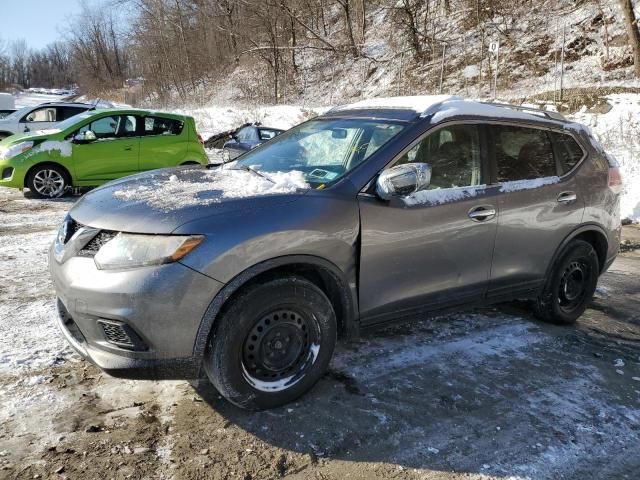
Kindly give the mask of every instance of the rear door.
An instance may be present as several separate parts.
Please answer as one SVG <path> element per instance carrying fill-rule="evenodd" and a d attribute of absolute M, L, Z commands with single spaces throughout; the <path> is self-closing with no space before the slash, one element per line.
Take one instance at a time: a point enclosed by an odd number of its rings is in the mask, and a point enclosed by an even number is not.
<path fill-rule="evenodd" d="M 187 156 L 189 146 L 188 135 L 188 129 L 183 121 L 158 115 L 150 115 L 143 118 L 141 135 L 140 140 L 140 170 L 149 170 L 153 169 L 177 166 L 184 162 Z"/>
<path fill-rule="evenodd" d="M 432 182 L 428 190 L 386 202 L 369 193 L 360 193 L 359 198 L 361 221 L 360 309 L 364 324 L 372 324 L 422 308 L 435 309 L 482 298 L 487 289 L 497 223 L 495 201 L 490 190 L 483 185 L 488 174 L 485 151 L 481 142 L 483 127 L 471 124 L 455 124 L 443 126 L 425 136 L 406 151 L 395 164 L 414 162 L 429 163 L 432 168 Z"/>
<path fill-rule="evenodd" d="M 585 154 L 573 137 L 565 133 L 552 132 L 547 129 L 523 126 L 505 125 L 491 125 L 492 140 L 495 173 L 498 186 L 497 200 L 500 213 L 492 269 L 489 296 L 511 295 L 516 291 L 528 292 L 539 288 L 544 281 L 546 270 L 556 250 L 564 238 L 581 223 L 584 209 L 584 202 L 573 170 Z"/>
<path fill-rule="evenodd" d="M 139 151 L 140 139 L 137 133 L 140 118 L 133 115 L 112 115 L 99 118 L 84 126 L 73 135 L 91 130 L 95 134 L 96 140 L 89 143 L 73 143 L 73 160 L 77 179 L 85 184 L 94 184 L 139 172 Z"/>

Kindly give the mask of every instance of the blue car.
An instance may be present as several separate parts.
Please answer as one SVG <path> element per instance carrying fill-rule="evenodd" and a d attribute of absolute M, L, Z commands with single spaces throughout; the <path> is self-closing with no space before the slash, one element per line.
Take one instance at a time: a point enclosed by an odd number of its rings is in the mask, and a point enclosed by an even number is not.
<path fill-rule="evenodd" d="M 234 133 L 230 135 L 230 139 L 224 144 L 223 149 L 229 153 L 229 158 L 233 159 L 267 141 L 281 134 L 284 130 L 262 126 L 258 123 L 243 126 Z"/>

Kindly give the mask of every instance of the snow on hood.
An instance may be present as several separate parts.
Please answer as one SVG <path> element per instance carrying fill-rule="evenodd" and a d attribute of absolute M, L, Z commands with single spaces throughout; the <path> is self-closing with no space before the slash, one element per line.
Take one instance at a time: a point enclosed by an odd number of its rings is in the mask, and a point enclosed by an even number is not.
<path fill-rule="evenodd" d="M 310 188 L 301 171 L 267 173 L 264 178 L 254 173 L 236 169 L 203 170 L 198 181 L 183 176 L 180 170 L 168 176 L 164 176 L 142 184 L 130 184 L 113 191 L 113 197 L 124 202 L 134 201 L 145 204 L 152 208 L 166 212 L 177 210 L 187 207 L 208 205 L 221 202 L 225 199 L 232 199 L 281 194 L 294 193 L 299 190 Z"/>

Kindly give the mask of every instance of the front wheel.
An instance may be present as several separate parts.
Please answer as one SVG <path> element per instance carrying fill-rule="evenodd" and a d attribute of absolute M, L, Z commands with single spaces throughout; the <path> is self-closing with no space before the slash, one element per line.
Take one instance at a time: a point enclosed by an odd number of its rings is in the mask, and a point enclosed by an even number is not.
<path fill-rule="evenodd" d="M 591 244 L 582 240 L 574 240 L 567 245 L 559 257 L 547 281 L 542 295 L 536 300 L 535 313 L 541 319 L 548 322 L 559 324 L 572 324 L 582 315 L 594 294 L 599 274 L 599 263 L 597 255 Z"/>
<path fill-rule="evenodd" d="M 311 388 L 326 371 L 333 353 L 337 336 L 336 317 L 330 301 L 316 285 L 303 278 L 292 276 L 251 285 L 234 298 L 224 310 L 209 340 L 204 361 L 204 368 L 210 380 L 222 395 L 237 406 L 247 409 L 256 410 L 280 406 L 294 400 Z"/>
<path fill-rule="evenodd" d="M 40 198 L 57 198 L 63 195 L 70 185 L 70 181 L 66 172 L 62 169 L 54 165 L 45 165 L 38 166 L 30 172 L 26 182 L 28 187 L 33 194 Z"/>

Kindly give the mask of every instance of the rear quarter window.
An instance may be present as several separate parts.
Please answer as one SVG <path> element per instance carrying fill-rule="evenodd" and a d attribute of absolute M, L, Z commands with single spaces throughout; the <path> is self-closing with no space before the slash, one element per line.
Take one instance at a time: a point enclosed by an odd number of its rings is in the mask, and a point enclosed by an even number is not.
<path fill-rule="evenodd" d="M 163 117 L 149 116 L 144 118 L 144 135 L 147 136 L 161 135 L 165 136 L 176 135 L 180 135 L 184 127 L 184 122 L 174 119 L 167 118 Z"/>
<path fill-rule="evenodd" d="M 584 155 L 584 152 L 580 146 L 572 136 L 570 135 L 557 132 L 549 132 L 556 146 L 556 150 L 558 158 L 558 163 L 560 168 L 561 174 L 565 174 L 571 170 L 580 162 Z"/>

